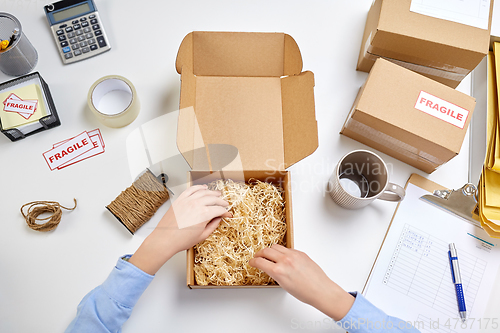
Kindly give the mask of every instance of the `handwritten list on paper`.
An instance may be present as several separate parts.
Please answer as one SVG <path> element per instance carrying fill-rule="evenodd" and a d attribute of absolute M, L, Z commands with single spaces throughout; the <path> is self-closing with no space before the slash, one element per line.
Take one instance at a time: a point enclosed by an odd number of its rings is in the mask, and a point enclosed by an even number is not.
<path fill-rule="evenodd" d="M 490 8 L 491 4 L 491 0 L 412 0 L 411 2 L 410 11 L 421 14 L 437 18 L 455 22 L 487 30 L 488 26 Z"/>
<path fill-rule="evenodd" d="M 442 312 L 451 317 L 456 317 L 456 296 L 454 286 L 451 282 L 451 272 L 447 255 L 448 249 L 448 243 L 417 228 L 409 225 L 405 225 L 386 272 L 383 283 L 389 287 L 406 295 L 432 308 Z M 467 309 L 472 310 L 487 262 L 462 250 L 458 249 L 460 254 L 460 266 L 465 295 Z"/>

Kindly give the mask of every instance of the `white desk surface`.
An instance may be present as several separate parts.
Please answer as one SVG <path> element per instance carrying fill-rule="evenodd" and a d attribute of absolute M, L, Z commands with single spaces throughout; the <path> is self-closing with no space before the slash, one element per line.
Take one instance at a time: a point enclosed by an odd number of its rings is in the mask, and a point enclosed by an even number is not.
<path fill-rule="evenodd" d="M 120 256 L 134 251 L 170 206 L 170 201 L 133 237 L 104 207 L 133 182 L 127 155 L 127 136 L 144 123 L 166 114 L 170 117 L 166 130 L 170 146 L 175 145 L 175 112 L 178 108 L 180 83 L 175 67 L 176 53 L 185 34 L 195 30 L 285 32 L 295 39 L 301 51 L 305 69 L 315 73 L 315 98 L 320 144 L 315 153 L 292 167 L 295 247 L 307 253 L 338 283 L 347 290 L 362 290 L 395 208 L 397 204 L 379 201 L 362 210 L 348 211 L 336 206 L 323 190 L 336 162 L 346 153 L 366 146 L 338 134 L 355 97 L 368 74 L 355 70 L 366 18 L 372 0 L 305 1 L 167 1 L 95 0 L 112 47 L 111 52 L 71 65 L 63 65 L 56 50 L 43 9 L 45 2 L 0 0 L 0 10 L 14 14 L 21 22 L 25 34 L 39 52 L 39 62 L 35 68 L 49 85 L 62 123 L 59 127 L 14 143 L 0 135 L 1 169 L 0 296 L 0 332 L 62 332 L 75 315 L 77 306 L 84 295 L 104 281 Z M 209 290 L 189 290 L 185 284 L 185 253 L 180 253 L 170 260 L 159 272 L 138 303 L 122 332 L 258 332 L 284 332 L 292 330 L 292 323 L 306 324 L 327 319 L 322 313 L 296 300 L 281 289 Z M 141 103 L 141 114 L 131 125 L 121 129 L 111 129 L 100 124 L 87 108 L 87 94 L 91 84 L 99 78 L 111 74 L 123 75 L 135 84 Z M 106 146 L 105 153 L 59 171 L 50 171 L 41 155 L 54 143 L 100 127 Z M 385 162 L 393 165 L 392 182 L 404 185 L 411 173 L 417 173 L 450 188 L 457 188 L 467 182 L 468 141 L 466 137 L 461 154 L 430 176 L 382 153 Z M 52 200 L 71 206 L 73 197 L 78 199 L 78 208 L 72 212 L 64 212 L 61 224 L 54 232 L 40 233 L 28 228 L 19 211 L 22 204 L 36 200 Z M 500 300 L 491 298 L 487 316 L 500 317 Z M 458 89 L 470 93 L 470 81 L 468 77 Z M 0 82 L 12 79 L 0 72 Z"/>

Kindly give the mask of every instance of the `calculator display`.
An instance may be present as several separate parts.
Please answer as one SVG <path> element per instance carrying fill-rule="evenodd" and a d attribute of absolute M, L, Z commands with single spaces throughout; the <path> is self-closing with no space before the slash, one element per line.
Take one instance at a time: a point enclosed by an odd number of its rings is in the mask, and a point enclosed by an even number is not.
<path fill-rule="evenodd" d="M 77 16 L 84 13 L 88 12 L 91 10 L 89 5 L 87 4 L 89 3 L 84 3 L 84 4 L 73 7 L 72 7 L 68 9 L 53 13 L 53 16 L 56 21 L 62 21 L 67 19 L 71 17 Z"/>

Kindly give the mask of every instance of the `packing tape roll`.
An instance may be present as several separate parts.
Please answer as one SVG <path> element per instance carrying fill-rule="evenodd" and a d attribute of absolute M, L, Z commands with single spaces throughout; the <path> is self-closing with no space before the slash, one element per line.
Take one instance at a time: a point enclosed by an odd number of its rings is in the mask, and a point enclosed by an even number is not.
<path fill-rule="evenodd" d="M 138 116 L 140 109 L 140 103 L 134 85 L 127 79 L 121 76 L 115 75 L 110 75 L 98 79 L 91 87 L 88 94 L 88 105 L 90 109 L 99 120 L 100 122 L 109 127 L 118 128 L 126 126 L 133 122 Z"/>

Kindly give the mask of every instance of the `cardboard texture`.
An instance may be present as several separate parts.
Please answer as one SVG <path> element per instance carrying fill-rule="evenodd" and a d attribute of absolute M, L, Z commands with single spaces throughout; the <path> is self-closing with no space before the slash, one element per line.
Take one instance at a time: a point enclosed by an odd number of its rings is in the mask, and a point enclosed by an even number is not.
<path fill-rule="evenodd" d="M 375 0 L 370 9 L 367 19 L 358 60 L 357 69 L 361 71 L 369 72 L 378 57 L 384 58 L 454 88 L 478 65 L 488 52 L 490 40 L 491 21 L 493 10 L 493 0 L 491 1 L 490 12 L 489 29 L 485 30 L 454 22 L 439 19 L 416 13 L 410 11 L 411 0 Z"/>
<path fill-rule="evenodd" d="M 253 178 L 269 182 L 279 182 L 285 189 L 285 205 L 287 228 L 287 247 L 293 248 L 293 232 L 290 176 L 286 169 L 315 151 L 318 146 L 318 134 L 314 102 L 314 74 L 309 71 L 302 72 L 302 58 L 297 44 L 289 35 L 281 33 L 205 32 L 192 32 L 187 35 L 182 42 L 177 55 L 176 68 L 181 77 L 180 107 L 177 142 L 179 150 L 193 170 L 189 176 L 189 184 L 200 184 L 223 178 L 246 180 Z M 197 286 L 194 277 L 194 248 L 188 251 L 187 284 L 190 288 L 231 288 L 215 286 Z M 227 149 L 215 149 L 216 145 Z M 236 159 L 227 157 L 236 154 Z"/>
<path fill-rule="evenodd" d="M 343 126 L 341 133 L 428 173 L 432 172 L 459 153 L 475 106 L 475 99 L 469 96 L 421 75 L 383 59 L 378 59 L 372 69 L 365 84 L 360 90 L 352 108 Z M 430 114 L 420 110 L 420 106 L 425 106 L 427 101 L 422 99 L 425 93 L 432 95 L 435 100 L 440 100 L 440 103 L 429 104 Z M 457 118 L 461 118 L 461 124 L 453 123 Z M 451 103 L 451 106 L 445 107 L 445 102 Z M 443 120 L 437 117 L 444 116 L 448 117 Z"/>

